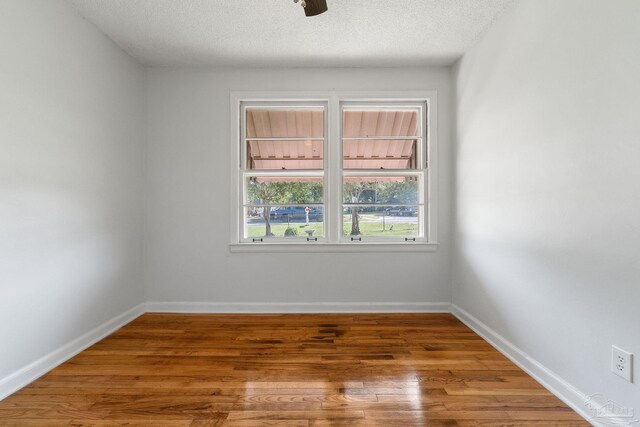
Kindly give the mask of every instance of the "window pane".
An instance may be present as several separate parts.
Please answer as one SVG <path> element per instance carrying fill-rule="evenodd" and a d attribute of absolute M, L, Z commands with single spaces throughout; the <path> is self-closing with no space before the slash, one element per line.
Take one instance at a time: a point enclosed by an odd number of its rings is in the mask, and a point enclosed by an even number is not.
<path fill-rule="evenodd" d="M 347 107 L 343 109 L 343 138 L 400 137 L 420 136 L 419 132 L 421 131 L 419 124 L 421 114 L 420 109 L 416 107 L 410 108 L 399 108 L 389 107 L 369 108 Z"/>
<path fill-rule="evenodd" d="M 343 140 L 343 167 L 346 169 L 418 169 L 418 164 L 417 153 L 418 139 L 413 139 L 395 140 L 391 139 L 387 140 L 355 139 Z"/>
<path fill-rule="evenodd" d="M 384 206 L 379 205 L 375 206 L 344 207 L 343 211 L 343 236 L 408 237 L 419 237 L 420 208 L 416 205 L 412 206 Z"/>
<path fill-rule="evenodd" d="M 323 204 L 323 177 L 250 177 L 246 179 L 246 204 L 257 205 L 305 204 Z"/>
<path fill-rule="evenodd" d="M 324 166 L 323 161 L 323 140 L 312 140 L 308 139 L 292 140 L 254 140 L 250 139 L 246 141 L 247 147 L 247 163 L 246 168 L 250 170 L 322 170 Z"/>
<path fill-rule="evenodd" d="M 304 238 L 309 237 L 324 237 L 324 208 L 316 206 L 285 206 L 275 207 L 258 207 L 250 206 L 245 208 L 245 238 L 286 237 L 300 237 Z M 270 213 L 267 219 L 265 213 L 268 208 Z"/>
<path fill-rule="evenodd" d="M 356 203 L 365 204 L 416 204 L 420 203 L 419 192 L 420 185 L 418 177 L 413 176 L 409 177 L 397 176 L 385 176 L 383 177 L 345 177 L 343 181 L 343 202 L 346 204 Z"/>
<path fill-rule="evenodd" d="M 245 134 L 247 139 L 258 138 L 321 138 L 324 136 L 324 109 L 321 107 L 246 107 L 246 132 Z"/>

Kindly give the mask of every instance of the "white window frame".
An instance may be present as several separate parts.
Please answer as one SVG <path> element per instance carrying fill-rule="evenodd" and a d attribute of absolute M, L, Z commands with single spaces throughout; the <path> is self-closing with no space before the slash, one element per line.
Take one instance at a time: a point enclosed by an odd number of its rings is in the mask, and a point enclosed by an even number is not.
<path fill-rule="evenodd" d="M 437 179 L 438 156 L 437 149 L 437 92 L 433 90 L 421 91 L 360 92 L 325 91 L 319 92 L 244 92 L 232 91 L 230 95 L 231 176 L 230 207 L 230 252 L 414 252 L 435 251 L 438 245 L 437 232 L 438 190 Z M 288 102 L 299 105 L 320 104 L 325 105 L 324 166 L 324 237 L 309 241 L 304 237 L 299 238 L 265 239 L 256 242 L 244 238 L 244 196 L 245 174 L 242 163 L 245 157 L 243 105 L 280 105 Z M 343 175 L 367 176 L 368 172 L 377 175 L 381 172 L 350 170 L 343 171 L 342 138 L 342 105 L 374 106 L 376 102 L 412 105 L 419 103 L 426 105 L 423 127 L 423 141 L 419 150 L 420 161 L 424 166 L 424 178 L 423 193 L 419 195 L 425 206 L 423 213 L 424 237 L 411 241 L 383 237 L 363 236 L 362 240 L 353 241 L 348 237 L 342 236 L 342 187 Z M 400 175 L 423 175 L 423 169 L 395 171 Z M 249 175 L 281 175 L 280 171 L 254 171 Z M 317 175 L 318 171 L 290 172 L 299 176 L 308 174 Z M 381 173 L 392 175 L 393 171 L 389 170 Z"/>
<path fill-rule="evenodd" d="M 239 133 L 240 155 L 238 159 L 239 173 L 238 178 L 240 182 L 238 188 L 240 192 L 238 199 L 241 203 L 246 204 L 246 183 L 248 177 L 323 177 L 323 204 L 284 204 L 288 206 L 310 206 L 323 205 L 324 236 L 315 236 L 311 237 L 303 236 L 256 238 L 244 238 L 246 224 L 244 207 L 241 207 L 238 220 L 238 243 L 262 243 L 268 240 L 268 243 L 289 243 L 326 242 L 327 224 L 327 214 L 326 209 L 328 197 L 327 173 L 328 167 L 326 160 L 328 152 L 328 104 L 324 101 L 314 101 L 310 100 L 294 101 L 271 100 L 267 101 L 250 101 L 244 100 L 239 102 L 240 126 Z M 247 141 L 254 141 L 261 140 L 261 138 L 249 138 L 245 135 L 246 129 L 246 109 L 255 107 L 270 108 L 323 108 L 324 112 L 323 138 L 305 137 L 295 138 L 295 140 L 323 140 L 323 169 L 313 170 L 250 170 L 245 167 L 247 162 Z M 270 209 L 275 206 L 268 206 L 250 205 Z M 287 138 L 273 138 L 280 140 Z"/>

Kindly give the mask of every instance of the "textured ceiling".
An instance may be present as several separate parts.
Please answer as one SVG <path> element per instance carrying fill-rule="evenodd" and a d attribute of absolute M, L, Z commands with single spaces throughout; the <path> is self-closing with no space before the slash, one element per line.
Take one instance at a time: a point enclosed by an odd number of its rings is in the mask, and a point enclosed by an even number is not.
<path fill-rule="evenodd" d="M 301 6 L 290 0 L 66 0 L 83 15 L 141 63 L 152 66 L 241 66 L 260 67 L 396 66 L 449 65 L 459 58 L 475 39 L 512 0 L 328 0 L 330 11 L 315 17 L 305 17 Z"/>

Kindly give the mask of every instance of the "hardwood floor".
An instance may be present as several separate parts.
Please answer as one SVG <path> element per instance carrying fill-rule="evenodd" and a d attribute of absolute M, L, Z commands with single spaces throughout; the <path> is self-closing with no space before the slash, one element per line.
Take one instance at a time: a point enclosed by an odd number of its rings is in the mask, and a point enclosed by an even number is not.
<path fill-rule="evenodd" d="M 579 416 L 455 318 L 447 314 L 279 315 L 184 315 L 146 314 L 0 403 L 0 426 L 106 426 L 129 425 L 169 426 L 462 426 L 535 425 L 589 426 Z"/>

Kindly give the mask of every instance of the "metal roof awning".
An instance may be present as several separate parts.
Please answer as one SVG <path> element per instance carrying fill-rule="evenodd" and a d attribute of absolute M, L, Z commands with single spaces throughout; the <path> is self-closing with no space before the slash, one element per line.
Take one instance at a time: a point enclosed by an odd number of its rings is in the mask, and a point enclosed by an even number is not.
<path fill-rule="evenodd" d="M 324 154 L 324 111 L 320 108 L 295 107 L 284 109 L 279 108 L 269 109 L 257 107 L 247 109 L 246 120 L 247 158 L 249 162 L 249 169 L 260 170 L 318 170 L 323 168 Z M 348 169 L 414 169 L 416 163 L 417 133 L 417 119 L 419 115 L 416 109 L 381 110 L 357 109 L 350 109 L 344 111 L 343 122 L 343 168 Z"/>

